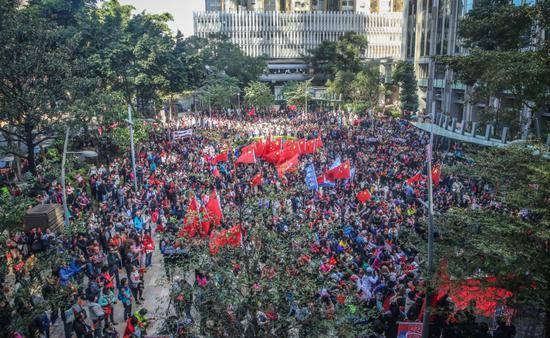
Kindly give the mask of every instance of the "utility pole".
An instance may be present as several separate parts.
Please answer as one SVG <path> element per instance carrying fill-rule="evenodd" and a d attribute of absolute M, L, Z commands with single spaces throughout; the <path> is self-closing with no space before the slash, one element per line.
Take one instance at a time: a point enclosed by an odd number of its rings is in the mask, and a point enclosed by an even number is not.
<path fill-rule="evenodd" d="M 137 194 L 138 189 L 136 169 L 135 156 L 134 133 L 131 107 L 132 106 L 128 105 L 128 116 L 129 132 L 130 136 L 131 154 L 133 176 L 134 189 Z"/>
<path fill-rule="evenodd" d="M 69 135 L 70 131 L 70 127 L 67 127 L 66 130 L 64 145 L 62 157 L 61 170 L 62 197 L 64 217 L 64 222 L 65 228 L 69 228 L 69 213 L 67 203 L 66 187 L 65 168 L 67 151 Z"/>
<path fill-rule="evenodd" d="M 434 134 L 433 131 L 433 120 L 435 116 L 433 112 L 430 130 L 430 141 L 427 150 L 428 188 L 428 256 L 427 279 L 427 286 L 425 300 L 425 308 L 423 318 L 422 338 L 429 338 L 429 318 L 431 310 L 431 306 L 433 279 L 434 262 L 433 258 L 434 254 L 433 250 L 434 238 L 433 209 L 433 193 L 432 170 L 432 154 Z"/>

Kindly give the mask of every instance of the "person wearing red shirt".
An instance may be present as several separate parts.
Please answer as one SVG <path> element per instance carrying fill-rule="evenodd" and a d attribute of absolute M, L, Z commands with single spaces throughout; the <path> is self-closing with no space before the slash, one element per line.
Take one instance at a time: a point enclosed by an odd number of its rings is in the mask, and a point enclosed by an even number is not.
<path fill-rule="evenodd" d="M 143 243 L 143 250 L 145 253 L 145 267 L 147 268 L 151 266 L 152 264 L 152 256 L 155 247 L 154 242 L 150 234 L 150 230 L 147 230 L 144 235 L 143 238 L 142 245 Z"/>

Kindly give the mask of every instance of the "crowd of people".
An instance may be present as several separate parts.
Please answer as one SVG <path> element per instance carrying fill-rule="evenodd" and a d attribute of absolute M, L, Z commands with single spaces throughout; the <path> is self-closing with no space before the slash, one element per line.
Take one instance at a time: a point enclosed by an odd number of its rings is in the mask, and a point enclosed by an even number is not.
<path fill-rule="evenodd" d="M 317 239 L 310 247 L 312 260 L 318 264 L 319 277 L 347 286 L 345 297 L 358 297 L 364 312 L 374 308 L 378 314 L 368 320 L 374 331 L 371 337 L 397 337 L 398 321 L 421 321 L 424 294 L 422 274 L 419 267 L 425 259 L 401 244 L 400 239 L 404 228 L 421 232 L 427 191 L 423 180 L 407 180 L 418 174 L 425 174 L 425 154 L 428 138 L 405 120 L 372 116 L 362 119 L 329 112 L 287 112 L 243 119 L 215 114 L 185 117 L 177 122 L 177 129 L 194 128 L 193 136 L 175 140 L 172 133 L 175 124 L 165 128 L 157 127 L 138 149 L 135 178 L 128 158 L 117 158 L 109 163 L 91 167 L 87 175 L 76 175 L 66 188 L 72 224 L 79 224 L 72 233 L 57 234 L 47 229 L 10 234 L 5 244 L 7 275 L 13 276 L 12 289 L 5 287 L 0 302 L 0 319 L 4 328 L 42 308 L 26 328 L 26 332 L 14 332 L 13 336 L 50 335 L 50 326 L 61 321 L 66 337 L 141 337 L 150 321 L 146 310 L 140 306 L 144 296 L 144 276 L 151 265 L 153 253 L 157 247 L 164 255 L 167 272 L 176 259 L 184 259 L 185 248 L 173 242 L 174 234 L 180 233 L 193 194 L 205 204 L 212 189 L 216 188 L 224 213 L 237 212 L 248 194 L 262 194 L 262 187 L 269 186 L 288 192 L 286 200 L 269 201 L 273 216 L 268 225 L 281 229 L 279 216 L 290 210 L 314 231 Z M 323 144 L 314 153 L 301 156 L 298 171 L 280 177 L 273 165 L 261 160 L 249 165 L 234 165 L 243 147 L 256 138 L 275 138 L 276 135 L 308 140 L 320 138 Z M 491 187 L 479 182 L 444 174 L 434 192 L 435 210 L 442 211 L 456 205 L 471 208 L 501 208 L 493 198 Z M 476 322 L 472 312 L 463 309 L 457 317 L 450 300 L 445 297 L 439 301 L 448 311 L 434 316 L 433 336 L 456 337 L 491 337 L 488 325 Z M 312 163 L 319 176 L 338 160 L 341 164 L 349 160 L 353 169 L 353 177 L 313 190 L 306 188 L 304 168 Z M 317 310 L 329 321 L 338 307 L 344 306 L 338 293 L 328 287 L 319 290 L 318 302 L 301 311 L 303 304 L 299 304 L 288 314 L 301 321 Z M 35 272 L 36 256 L 53 250 L 59 258 L 47 277 L 41 291 L 11 300 L 10 295 L 29 286 Z M 45 190 L 37 197 L 38 203 L 62 203 L 62 193 L 60 183 L 39 178 Z M 453 152 L 434 151 L 434 167 L 457 160 Z M 114 311 L 122 311 L 126 323 L 124 332 L 117 332 Z M 502 323 L 493 337 L 513 337 L 513 330 Z M 228 160 L 212 165 L 213 157 L 223 151 L 229 152 Z M 252 187 L 250 182 L 261 168 L 264 180 L 260 186 Z M 206 270 L 196 275 L 196 283 L 205 283 L 211 277 Z M 372 197 L 364 203 L 357 199 L 357 194 L 367 189 Z M 132 189 L 134 178 L 140 187 L 137 192 Z M 226 228 L 234 225 L 226 220 L 221 225 Z M 287 314 L 279 313 L 272 320 Z"/>

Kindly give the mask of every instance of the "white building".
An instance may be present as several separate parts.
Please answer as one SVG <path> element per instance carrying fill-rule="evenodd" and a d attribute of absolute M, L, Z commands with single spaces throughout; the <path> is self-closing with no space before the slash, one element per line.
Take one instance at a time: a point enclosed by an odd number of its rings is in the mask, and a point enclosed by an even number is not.
<path fill-rule="evenodd" d="M 243 11 L 237 12 L 194 12 L 194 30 L 197 37 L 207 38 L 210 34 L 219 33 L 226 35 L 234 43 L 240 46 L 244 53 L 250 56 L 256 56 L 265 55 L 272 59 L 300 58 L 323 41 L 336 41 L 347 32 L 354 32 L 365 35 L 368 41 L 368 46 L 364 57 L 370 59 L 379 59 L 386 58 L 399 59 L 401 55 L 403 14 L 393 12 L 368 14 L 364 13 L 320 12 L 292 13 Z"/>

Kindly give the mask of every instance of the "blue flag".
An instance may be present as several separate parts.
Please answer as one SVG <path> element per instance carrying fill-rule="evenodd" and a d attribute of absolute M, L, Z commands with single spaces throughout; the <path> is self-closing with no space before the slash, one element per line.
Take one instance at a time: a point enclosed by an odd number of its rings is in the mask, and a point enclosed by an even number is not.
<path fill-rule="evenodd" d="M 339 166 L 341 163 L 340 157 L 338 156 L 333 163 L 329 168 L 329 170 L 331 170 Z"/>
<path fill-rule="evenodd" d="M 311 190 L 318 190 L 317 175 L 316 177 L 315 169 L 313 164 L 310 164 L 305 168 L 306 172 L 306 179 L 305 177 L 306 186 Z"/>

